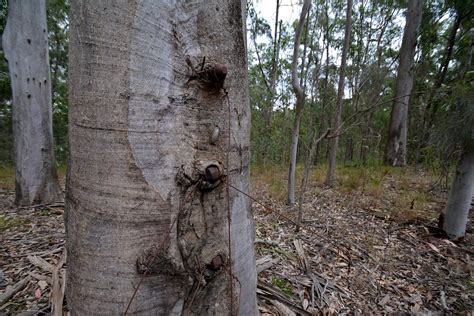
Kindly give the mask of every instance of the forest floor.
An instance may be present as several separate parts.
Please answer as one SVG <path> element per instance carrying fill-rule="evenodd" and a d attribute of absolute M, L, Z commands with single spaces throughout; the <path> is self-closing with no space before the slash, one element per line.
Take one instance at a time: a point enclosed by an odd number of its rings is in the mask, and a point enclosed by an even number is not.
<path fill-rule="evenodd" d="M 256 241 L 259 309 L 262 315 L 315 315 L 323 313 L 367 313 L 374 314 L 398 312 L 423 313 L 474 313 L 474 240 L 470 226 L 463 241 L 455 244 L 437 235 L 436 220 L 447 199 L 447 190 L 439 187 L 429 190 L 436 177 L 420 169 L 397 169 L 381 167 L 364 168 L 340 167 L 338 171 L 338 182 L 333 189 L 323 185 L 324 167 L 315 168 L 302 204 L 303 222 L 298 231 L 295 224 L 298 206 L 291 208 L 284 204 L 285 178 L 281 168 L 252 168 L 252 196 L 259 197 L 252 205 L 256 226 Z M 11 179 L 0 174 L 0 297 L 16 283 L 20 288 L 11 298 L 0 303 L 0 313 L 17 313 L 21 311 L 45 312 L 50 310 L 50 295 L 55 300 L 62 295 L 62 279 L 66 269 L 62 262 L 64 244 L 63 203 L 23 208 L 15 207 Z"/>

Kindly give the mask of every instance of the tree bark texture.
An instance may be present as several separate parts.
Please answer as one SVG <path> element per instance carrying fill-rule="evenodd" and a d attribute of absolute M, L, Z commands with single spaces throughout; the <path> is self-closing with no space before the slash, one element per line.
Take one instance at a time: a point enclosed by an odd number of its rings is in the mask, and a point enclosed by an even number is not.
<path fill-rule="evenodd" d="M 73 315 L 123 314 L 129 305 L 128 314 L 153 315 L 254 315 L 256 311 L 256 273 L 253 243 L 254 228 L 248 199 L 227 185 L 249 192 L 249 101 L 247 79 L 245 31 L 245 2 L 238 0 L 214 1 L 153 1 L 105 2 L 89 0 L 78 0 L 71 3 L 70 26 L 70 103 L 69 122 L 70 160 L 67 180 L 66 223 L 68 258 L 67 300 Z"/>
<path fill-rule="evenodd" d="M 336 162 L 339 138 L 338 134 L 342 116 L 345 79 L 345 72 L 347 56 L 351 34 L 352 24 L 352 0 L 347 0 L 346 16 L 346 20 L 344 42 L 342 50 L 341 63 L 339 73 L 338 92 L 337 97 L 335 114 L 334 115 L 333 126 L 336 136 L 332 137 L 330 141 L 328 168 L 325 183 L 331 186 L 335 180 L 336 166 Z"/>
<path fill-rule="evenodd" d="M 3 49 L 8 63 L 11 82 L 13 99 L 12 110 L 14 149 L 16 203 L 20 205 L 29 205 L 41 203 L 49 203 L 61 198 L 61 189 L 59 185 L 55 162 L 53 141 L 51 91 L 45 0 L 17 0 L 9 2 L 7 23 L 2 38 Z"/>
<path fill-rule="evenodd" d="M 474 152 L 472 149 L 469 151 L 465 151 L 458 162 L 453 182 L 448 199 L 447 207 L 442 211 L 442 228 L 450 238 L 457 239 L 464 236 L 474 193 Z"/>
<path fill-rule="evenodd" d="M 300 128 L 304 105 L 304 92 L 298 78 L 298 68 L 299 48 L 301 40 L 301 35 L 304 24 L 310 8 L 311 0 L 305 0 L 302 9 L 296 30 L 292 63 L 292 86 L 296 97 L 295 112 L 295 117 L 291 137 L 290 160 L 289 164 L 288 187 L 287 203 L 291 205 L 295 203 L 295 184 L 296 172 L 297 152 Z"/>
<path fill-rule="evenodd" d="M 394 166 L 402 166 L 406 165 L 406 151 L 408 127 L 408 108 L 412 89 L 414 81 L 413 65 L 418 33 L 421 22 L 422 12 L 422 0 L 409 0 L 406 21 L 400 54 L 400 60 L 398 68 L 398 73 L 395 90 L 395 99 L 393 103 L 390 121 L 388 137 L 384 160 L 386 164 Z"/>

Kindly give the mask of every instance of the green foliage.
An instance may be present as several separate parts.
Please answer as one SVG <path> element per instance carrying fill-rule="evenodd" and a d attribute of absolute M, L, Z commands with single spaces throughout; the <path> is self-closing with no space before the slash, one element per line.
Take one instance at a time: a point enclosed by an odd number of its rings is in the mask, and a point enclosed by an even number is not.
<path fill-rule="evenodd" d="M 289 284 L 286 280 L 273 276 L 270 283 L 278 288 L 284 293 L 289 296 L 293 295 L 293 289 L 290 283 Z"/>
<path fill-rule="evenodd" d="M 69 36 L 68 38 L 69 25 L 68 16 L 69 8 L 69 4 L 68 0 L 47 0 L 47 11 L 48 35 L 52 89 L 53 123 L 53 128 L 54 134 L 56 159 L 60 162 L 66 162 L 68 144 L 67 140 L 68 122 L 68 89 L 67 85 L 68 53 Z"/>
<path fill-rule="evenodd" d="M 469 287 L 472 293 L 473 291 L 474 293 L 474 282 L 473 280 L 469 280 L 468 283 Z"/>
<path fill-rule="evenodd" d="M 464 146 L 472 141 L 472 82 L 474 75 L 472 68 L 473 19 L 468 0 L 424 1 L 422 26 L 417 50 L 415 92 L 426 91 L 411 97 L 409 111 L 410 120 L 408 150 L 410 161 L 422 161 L 434 165 L 445 154 L 447 145 Z M 407 1 L 380 1 L 370 2 L 355 0 L 353 6 L 353 27 L 347 71 L 345 103 L 343 115 L 345 133 L 341 134 L 339 158 L 347 164 L 368 165 L 381 159 L 385 145 L 396 76 L 399 50 Z M 291 60 L 294 37 L 294 21 L 280 21 L 275 39 L 274 21 L 265 20 L 252 1 L 248 1 L 249 57 L 249 88 L 251 104 L 251 142 L 252 162 L 258 164 L 286 166 L 289 158 L 290 138 L 293 123 L 295 98 L 291 86 Z M 331 128 L 336 96 L 339 68 L 339 57 L 345 25 L 344 12 L 346 2 L 314 0 L 301 42 L 300 75 L 306 94 L 306 103 L 300 133 L 298 156 L 300 163 L 307 156 L 314 134 L 318 135 Z M 67 119 L 68 115 L 67 64 L 69 22 L 68 23 L 69 0 L 47 0 L 48 35 L 52 86 L 53 122 L 56 156 L 59 162 L 67 161 Z M 11 164 L 13 145 L 11 134 L 11 94 L 7 63 L 0 57 L 0 162 L 5 165 Z M 428 111 L 427 100 L 445 56 L 445 47 L 454 19 L 459 12 L 464 15 L 443 86 L 432 94 L 432 104 L 437 108 L 432 125 L 428 131 L 422 123 Z M 324 162 L 329 142 L 323 139 L 316 150 L 316 163 Z M 7 15 L 7 0 L 0 0 L 0 31 L 3 31 Z M 269 85 L 274 69 L 276 80 L 275 95 L 270 90 Z M 427 134 L 430 142 L 422 143 Z M 279 10 L 289 10 L 283 5 Z M 303 45 L 307 45 L 304 56 Z M 270 6 L 267 10 L 276 10 Z"/>
<path fill-rule="evenodd" d="M 13 190 L 15 185 L 14 174 L 14 169 L 12 165 L 2 164 L 0 164 L 0 189 L 3 190 Z"/>
<path fill-rule="evenodd" d="M 474 79 L 467 82 L 460 82 L 447 91 L 443 98 L 444 103 L 437 118 L 437 127 L 431 139 L 432 143 L 443 148 L 449 145 L 457 145 L 463 148 L 470 146 L 474 146 L 474 108 L 473 104 L 474 96 Z"/>
<path fill-rule="evenodd" d="M 24 226 L 30 224 L 31 222 L 28 218 L 16 217 L 12 217 L 0 216 L 0 230 L 4 230 L 20 226 Z"/>
<path fill-rule="evenodd" d="M 401 36 L 401 27 L 392 17 L 400 13 L 401 7 L 390 2 L 367 3 L 355 0 L 353 29 L 347 71 L 346 90 L 350 90 L 351 99 L 345 100 L 345 110 L 343 114 L 347 130 L 341 137 L 340 144 L 352 142 L 353 146 L 347 149 L 345 154 L 352 160 L 366 160 L 380 157 L 387 128 L 391 103 L 387 103 L 382 106 L 377 105 L 391 98 L 396 74 L 396 58 L 398 58 L 398 47 L 393 46 L 392 42 Z M 291 86 L 290 76 L 293 30 L 291 21 L 287 24 L 283 23 L 282 40 L 286 45 L 280 45 L 280 55 L 276 102 L 271 105 L 271 96 L 266 86 L 262 71 L 268 77 L 273 52 L 272 47 L 272 30 L 267 29 L 273 24 L 260 18 L 252 5 L 252 12 L 249 16 L 251 25 L 261 24 L 259 28 L 254 27 L 251 36 L 258 38 L 257 43 L 249 46 L 249 66 L 250 94 L 252 110 L 252 162 L 260 164 L 286 164 L 289 155 L 290 139 L 294 116 L 294 105 L 295 99 Z M 332 118 L 335 104 L 339 72 L 339 59 L 335 58 L 342 47 L 345 22 L 344 13 L 345 3 L 336 1 L 314 1 L 300 49 L 301 63 L 305 67 L 300 70 L 303 85 L 306 89 L 306 104 L 300 129 L 300 138 L 298 156 L 300 161 L 307 156 L 314 134 L 320 135 L 328 128 L 334 129 Z M 329 141 L 323 139 L 316 152 L 316 161 L 324 161 Z M 260 65 L 255 58 L 257 48 L 260 55 Z M 271 121 L 264 116 L 270 107 Z M 381 37 L 377 37 L 381 28 L 385 29 Z M 354 110 L 362 110 L 359 115 L 354 115 Z M 304 42 L 308 46 L 303 49 Z"/>
<path fill-rule="evenodd" d="M 0 164 L 3 164 L 12 160 L 12 152 L 13 146 L 12 131 L 11 108 L 11 90 L 10 81 L 8 73 L 8 65 L 5 60 L 3 50 L 1 50 L 0 53 Z M 0 33 L 3 33 L 6 23 L 8 8 L 7 9 L 8 0 L 0 0 Z"/>

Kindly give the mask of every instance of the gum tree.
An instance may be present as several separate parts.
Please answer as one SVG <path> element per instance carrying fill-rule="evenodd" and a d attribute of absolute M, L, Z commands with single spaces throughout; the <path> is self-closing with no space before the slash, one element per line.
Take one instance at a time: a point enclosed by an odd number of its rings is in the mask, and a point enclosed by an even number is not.
<path fill-rule="evenodd" d="M 248 199 L 233 188 L 245 192 L 249 191 L 249 103 L 247 79 L 245 29 L 245 2 L 239 0 L 194 2 L 170 1 L 103 2 L 90 0 L 72 1 L 70 14 L 69 125 L 70 160 L 67 180 L 66 227 L 68 252 L 67 299 L 73 315 L 109 314 L 182 315 L 252 315 L 256 313 L 256 273 L 253 243 L 253 223 Z"/>
<path fill-rule="evenodd" d="M 352 0 L 348 0 L 346 10 L 346 19 L 344 41 L 342 50 L 341 63 L 339 70 L 339 79 L 335 113 L 333 121 L 333 127 L 335 130 L 335 135 L 331 138 L 330 143 L 328 166 L 328 171 L 326 177 L 325 184 L 332 186 L 335 179 L 336 162 L 339 139 L 338 133 L 340 132 L 339 127 L 341 123 L 343 108 L 343 103 L 345 80 L 345 74 L 347 58 L 352 27 Z"/>
<path fill-rule="evenodd" d="M 298 145 L 300 133 L 300 129 L 305 99 L 304 92 L 298 77 L 298 66 L 299 54 L 302 32 L 305 22 L 307 16 L 310 8 L 311 2 L 310 0 L 305 0 L 302 9 L 295 33 L 295 37 L 292 64 L 292 75 L 291 77 L 292 87 L 296 97 L 295 112 L 295 117 L 291 137 L 290 159 L 289 164 L 288 185 L 288 192 L 287 201 L 290 205 L 295 203 L 295 189 L 296 167 Z"/>
<path fill-rule="evenodd" d="M 448 198 L 447 204 L 440 215 L 438 226 L 452 239 L 457 239 L 462 238 L 465 234 L 474 193 L 474 110 L 472 106 L 472 101 L 474 97 L 474 89 L 473 78 L 466 78 L 457 82 L 449 93 L 450 97 L 444 100 L 445 104 L 440 110 L 442 115 L 437 120 L 438 129 L 433 140 L 441 147 L 452 146 L 459 149 L 461 153 L 458 160 L 452 184 Z M 462 76 L 462 71 L 457 72 Z M 465 66 L 460 62 L 461 67 Z"/>
<path fill-rule="evenodd" d="M 12 92 L 12 125 L 14 145 L 15 179 L 16 203 L 22 205 L 53 202 L 61 197 L 61 189 L 58 182 L 53 145 L 51 90 L 48 44 L 48 35 L 46 21 L 46 13 L 45 0 L 16 0 L 9 2 L 7 23 L 2 38 L 3 50 L 8 63 Z"/>
<path fill-rule="evenodd" d="M 409 0 L 406 16 L 406 20 L 400 53 L 400 60 L 398 68 L 398 76 L 396 81 L 395 94 L 395 99 L 393 103 L 390 121 L 387 145 L 386 146 L 384 160 L 386 164 L 396 166 L 406 166 L 406 156 L 408 125 L 408 110 L 410 99 L 410 95 L 413 87 L 414 79 L 414 70 L 413 66 L 416 46 L 422 15 L 422 0 Z"/>

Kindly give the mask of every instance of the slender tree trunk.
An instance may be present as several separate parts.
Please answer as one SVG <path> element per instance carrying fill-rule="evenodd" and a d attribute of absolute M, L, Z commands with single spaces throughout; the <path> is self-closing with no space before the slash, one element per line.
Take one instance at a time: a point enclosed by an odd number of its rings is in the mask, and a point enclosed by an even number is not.
<path fill-rule="evenodd" d="M 298 216 L 298 222 L 301 223 L 303 218 L 303 202 L 306 189 L 312 167 L 315 160 L 315 156 L 319 147 L 321 140 L 324 139 L 329 131 L 317 138 L 319 134 L 315 123 L 310 124 L 310 128 L 313 132 L 313 136 L 310 142 L 309 146 L 309 150 L 306 156 L 304 163 L 303 173 L 299 195 Z M 312 77 L 311 88 L 311 104 L 314 104 L 317 92 L 315 91 L 319 86 L 319 77 L 322 64 L 317 64 L 316 67 L 315 72 Z M 321 56 L 315 58 L 317 62 L 322 60 L 323 51 L 321 51 Z M 312 122 L 316 121 L 317 117 L 313 118 Z M 317 18 L 317 9 L 316 11 L 316 20 Z"/>
<path fill-rule="evenodd" d="M 440 226 L 447 234 L 450 238 L 455 239 L 462 238 L 465 234 L 466 226 L 468 221 L 469 211 L 471 207 L 472 200 L 474 193 L 474 152 L 472 149 L 469 151 L 465 151 L 462 155 L 457 165 L 456 171 L 446 208 L 443 211 L 440 217 Z"/>
<path fill-rule="evenodd" d="M 325 51 L 326 56 L 325 65 L 324 86 L 323 91 L 320 92 L 322 101 L 320 121 L 319 129 L 321 132 L 324 128 L 326 122 L 328 123 L 327 125 L 328 129 L 330 125 L 330 121 L 328 118 L 327 111 L 325 110 L 329 104 L 329 95 L 328 91 L 329 81 L 329 67 L 330 55 L 329 51 L 330 43 L 330 36 L 329 13 L 328 3 L 327 0 L 324 4 L 324 9 L 325 23 L 323 32 L 324 32 L 323 46 Z M 315 161 L 317 161 L 322 147 L 321 142 L 317 144 Z M 328 146 L 326 146 L 324 154 L 324 160 L 327 160 L 328 152 Z M 320 53 L 323 54 L 324 52 Z"/>
<path fill-rule="evenodd" d="M 360 146 L 360 159 L 364 165 L 367 163 L 367 159 L 370 151 L 370 140 L 371 136 L 372 122 L 373 112 L 372 112 L 366 115 L 366 123 L 362 133 L 362 138 Z M 373 104 L 375 103 L 371 103 L 369 104 Z"/>
<path fill-rule="evenodd" d="M 393 103 L 389 128 L 388 141 L 386 147 L 384 160 L 386 164 L 394 166 L 402 166 L 406 165 L 406 151 L 408 127 L 408 108 L 414 80 L 413 67 L 414 58 L 417 38 L 422 16 L 422 0 L 409 0 L 406 21 L 400 54 L 400 60 L 395 90 L 395 99 Z"/>
<path fill-rule="evenodd" d="M 344 159 L 344 164 L 347 164 L 347 161 L 353 162 L 353 140 L 350 136 L 346 141 L 346 147 Z"/>
<path fill-rule="evenodd" d="M 338 90 L 337 100 L 335 113 L 333 123 L 334 132 L 337 134 L 341 121 L 343 106 L 343 101 L 345 81 L 345 73 L 347 54 L 349 48 L 349 44 L 351 33 L 352 25 L 351 21 L 352 13 L 352 0 L 347 1 L 346 17 L 346 21 L 344 42 L 342 50 L 341 63 L 340 68 Z M 330 140 L 329 161 L 328 170 L 325 182 L 327 185 L 332 186 L 335 179 L 336 165 L 337 152 L 338 148 L 339 136 L 335 136 Z"/>
<path fill-rule="evenodd" d="M 256 315 L 256 272 L 253 239 L 254 228 L 248 199 L 232 187 L 249 192 L 249 102 L 247 78 L 245 31 L 245 2 L 212 0 L 203 2 L 163 1 L 105 3 L 91 0 L 78 0 L 71 3 L 69 90 L 70 101 L 69 124 L 70 158 L 67 183 L 66 223 L 68 258 L 67 299 L 73 315 L 116 315 L 125 313 L 147 315 Z"/>
<path fill-rule="evenodd" d="M 271 124 L 274 105 L 276 98 L 276 85 L 278 78 L 278 73 L 279 57 L 281 37 L 281 22 L 279 18 L 280 0 L 276 0 L 276 14 L 274 27 L 273 52 L 271 66 L 271 70 L 269 82 L 270 92 L 270 98 L 267 107 L 264 112 L 264 120 L 265 124 L 264 131 L 264 143 L 262 155 L 263 155 L 263 166 L 267 165 L 269 159 L 271 128 Z"/>
<path fill-rule="evenodd" d="M 280 0 L 276 0 L 276 12 L 274 28 L 276 29 L 274 30 L 273 49 L 272 62 L 270 78 L 271 99 L 272 106 L 275 99 L 276 91 L 276 84 L 278 77 L 279 54 L 280 50 L 281 34 L 281 21 L 279 21 Z"/>
<path fill-rule="evenodd" d="M 51 82 L 52 98 L 51 96 L 52 101 L 52 105 L 56 104 L 55 103 L 56 98 L 55 94 L 57 93 L 58 83 L 59 66 L 59 62 L 58 58 L 61 44 L 60 39 L 57 33 L 58 31 L 57 27 L 56 25 L 53 29 L 54 36 L 52 37 L 54 38 L 55 56 L 50 63 L 51 73 L 52 75 Z"/>
<path fill-rule="evenodd" d="M 456 35 L 458 30 L 461 25 L 462 20 L 463 16 L 458 12 L 452 26 L 445 49 L 444 58 L 437 72 L 436 79 L 431 92 L 428 97 L 427 104 L 424 117 L 422 141 L 420 143 L 419 150 L 427 144 L 428 140 L 429 134 L 433 124 L 438 108 L 438 103 L 433 103 L 434 96 L 439 88 L 441 87 L 445 80 L 449 65 L 451 60 L 454 47 L 456 39 Z"/>
<path fill-rule="evenodd" d="M 369 104 L 378 104 L 381 98 L 381 91 L 383 83 L 388 73 L 388 69 L 381 69 L 382 61 L 382 41 L 388 25 L 391 20 L 395 10 L 389 10 L 384 17 L 383 23 L 379 33 L 376 38 L 376 56 L 377 74 L 375 82 L 369 87 L 369 91 L 371 91 L 369 98 Z M 362 135 L 362 140 L 360 146 L 360 159 L 364 165 L 366 164 L 372 147 L 372 122 L 374 113 L 372 111 L 366 115 L 366 123 L 363 128 Z"/>
<path fill-rule="evenodd" d="M 311 1 L 309 0 L 305 0 L 302 9 L 296 30 L 292 63 L 292 86 L 296 97 L 295 114 L 295 118 L 292 131 L 291 140 L 288 183 L 288 193 L 287 200 L 288 204 L 293 205 L 295 202 L 295 188 L 296 168 L 297 152 L 302 113 L 303 113 L 304 103 L 304 92 L 300 84 L 297 73 L 298 67 L 299 48 L 301 40 L 301 35 L 305 20 L 310 7 Z"/>
<path fill-rule="evenodd" d="M 5 56 L 8 61 L 13 97 L 12 115 L 13 123 L 14 151 L 16 191 L 16 204 L 27 205 L 52 202 L 61 198 L 61 189 L 59 185 L 55 163 L 52 126 L 51 86 L 50 77 L 45 0 L 16 0 L 9 2 L 7 23 L 2 38 Z"/>

